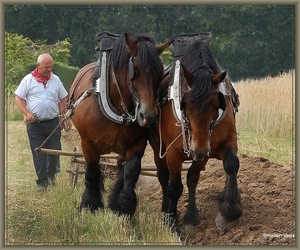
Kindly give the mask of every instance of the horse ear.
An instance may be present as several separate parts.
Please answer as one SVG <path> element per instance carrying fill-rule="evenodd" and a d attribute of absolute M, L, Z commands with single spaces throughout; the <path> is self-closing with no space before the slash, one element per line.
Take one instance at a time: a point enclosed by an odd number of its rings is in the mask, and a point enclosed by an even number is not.
<path fill-rule="evenodd" d="M 221 83 L 225 78 L 227 74 L 227 73 L 225 70 L 224 72 L 216 74 L 213 75 L 214 81 L 217 88 L 220 82 Z"/>
<path fill-rule="evenodd" d="M 134 40 L 130 37 L 128 33 L 124 33 L 127 46 L 127 48 L 129 52 L 131 55 L 132 56 L 136 56 L 137 46 L 137 45 Z"/>
<path fill-rule="evenodd" d="M 169 47 L 172 42 L 172 40 L 169 40 L 164 43 L 160 45 L 156 45 L 155 48 L 158 54 L 160 55 L 165 49 Z"/>
<path fill-rule="evenodd" d="M 185 79 L 186 78 L 189 89 L 190 87 L 191 89 L 194 81 L 194 77 L 192 73 L 183 65 L 182 66 L 184 74 Z"/>

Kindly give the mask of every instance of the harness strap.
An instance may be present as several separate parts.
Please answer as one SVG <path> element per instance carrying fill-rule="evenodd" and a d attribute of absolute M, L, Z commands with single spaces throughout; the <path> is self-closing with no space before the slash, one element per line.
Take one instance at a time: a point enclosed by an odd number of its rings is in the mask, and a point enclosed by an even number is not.
<path fill-rule="evenodd" d="M 159 122 L 158 120 L 159 126 L 159 156 L 160 158 L 164 158 L 166 156 L 167 152 L 169 149 L 182 134 L 181 132 L 169 145 L 166 149 L 165 153 L 163 155 L 162 152 L 162 143 L 161 126 L 161 110 L 160 106 L 158 106 L 159 114 Z M 176 127 L 176 124 L 175 125 Z"/>
<path fill-rule="evenodd" d="M 181 112 L 181 123 L 182 131 L 183 143 L 183 147 L 184 153 L 186 153 L 189 158 L 190 152 L 190 151 L 187 144 L 186 140 L 186 136 L 185 131 L 186 131 L 185 124 L 184 120 L 185 121 L 183 114 L 183 112 Z M 189 130 L 188 128 L 188 133 L 190 134 Z M 190 141 L 190 136 L 189 139 Z"/>
<path fill-rule="evenodd" d="M 112 71 L 113 81 L 118 91 L 121 101 L 121 105 L 123 109 L 127 115 L 127 119 L 131 121 L 132 122 L 134 122 L 135 121 L 137 116 L 136 113 L 138 112 L 135 112 L 135 116 L 133 119 L 133 117 L 128 110 L 123 99 L 119 86 L 119 85 L 116 78 L 114 71 Z M 137 107 L 136 108 L 137 110 Z"/>

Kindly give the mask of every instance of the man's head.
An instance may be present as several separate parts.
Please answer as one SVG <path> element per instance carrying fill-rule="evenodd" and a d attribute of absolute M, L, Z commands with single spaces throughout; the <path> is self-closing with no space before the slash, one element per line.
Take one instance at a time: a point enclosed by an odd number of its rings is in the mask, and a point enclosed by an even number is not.
<path fill-rule="evenodd" d="M 46 78 L 51 74 L 53 66 L 53 61 L 52 57 L 48 54 L 42 54 L 38 57 L 37 61 L 37 65 L 38 71 L 40 75 L 41 76 L 45 78 Z"/>

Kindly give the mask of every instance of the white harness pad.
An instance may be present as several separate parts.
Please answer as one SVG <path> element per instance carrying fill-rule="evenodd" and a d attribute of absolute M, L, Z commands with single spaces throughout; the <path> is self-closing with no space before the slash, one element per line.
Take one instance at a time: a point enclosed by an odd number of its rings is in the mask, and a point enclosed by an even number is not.
<path fill-rule="evenodd" d="M 172 85 L 169 88 L 169 95 L 168 100 L 172 102 L 173 112 L 174 115 L 179 122 L 182 122 L 182 112 L 180 109 L 180 104 L 182 96 L 181 96 L 180 75 L 180 62 L 178 59 L 175 63 L 174 77 L 174 81 Z M 219 90 L 224 96 L 228 96 L 228 91 L 227 91 L 225 81 L 221 82 L 219 86 Z M 226 113 L 226 109 L 224 112 L 223 110 L 219 108 L 219 114 L 217 119 L 214 124 L 217 124 L 222 120 Z"/>

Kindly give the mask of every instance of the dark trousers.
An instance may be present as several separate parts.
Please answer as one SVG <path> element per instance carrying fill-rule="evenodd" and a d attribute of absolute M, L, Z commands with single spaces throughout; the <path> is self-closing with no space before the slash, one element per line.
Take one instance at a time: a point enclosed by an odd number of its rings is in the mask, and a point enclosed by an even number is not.
<path fill-rule="evenodd" d="M 57 166 L 59 166 L 59 156 L 55 155 L 48 154 L 36 152 L 35 149 L 41 145 L 46 139 L 54 130 L 59 123 L 59 119 L 58 117 L 51 120 L 40 122 L 35 121 L 27 124 L 27 132 L 32 153 L 35 170 L 38 178 L 36 181 L 38 185 L 48 185 L 49 180 L 54 181 L 55 177 L 56 171 Z M 59 127 L 45 144 L 42 148 L 61 150 L 61 130 Z"/>

